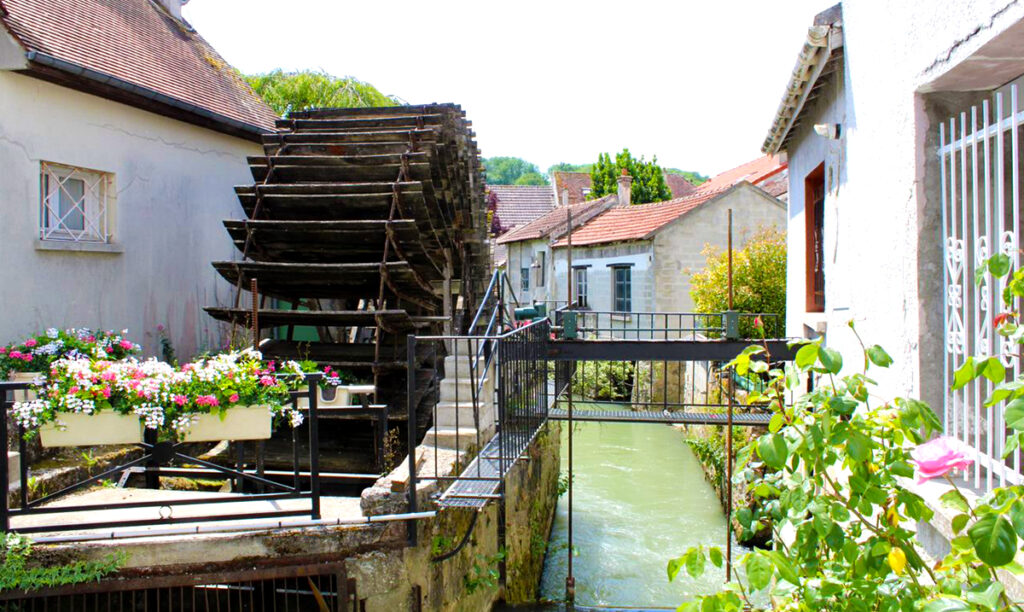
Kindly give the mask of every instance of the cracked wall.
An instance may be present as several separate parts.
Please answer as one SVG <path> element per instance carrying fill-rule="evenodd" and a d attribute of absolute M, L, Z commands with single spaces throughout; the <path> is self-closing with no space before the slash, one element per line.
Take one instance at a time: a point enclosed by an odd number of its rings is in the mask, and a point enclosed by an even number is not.
<path fill-rule="evenodd" d="M 236 256 L 220 220 L 242 217 L 232 186 L 251 181 L 245 156 L 261 153 L 259 145 L 15 73 L 0 71 L 0 205 L 0 242 L 5 264 L 0 270 L 0 344 L 51 326 L 81 326 L 129 330 L 130 338 L 143 344 L 146 356 L 159 354 L 158 324 L 166 328 L 179 358 L 188 358 L 198 351 L 219 348 L 225 330 L 201 312 L 201 307 L 229 302 L 232 288 L 216 275 L 209 262 Z M 45 249 L 39 238 L 41 160 L 113 173 L 115 177 L 113 236 L 119 247 L 115 252 L 87 252 Z"/>

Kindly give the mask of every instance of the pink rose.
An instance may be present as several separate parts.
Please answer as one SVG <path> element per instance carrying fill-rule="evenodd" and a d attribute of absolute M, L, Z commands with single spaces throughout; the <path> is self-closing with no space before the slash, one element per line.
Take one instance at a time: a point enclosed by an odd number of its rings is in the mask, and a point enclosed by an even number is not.
<path fill-rule="evenodd" d="M 912 462 L 916 465 L 918 474 L 918 483 L 922 483 L 932 478 L 943 476 L 956 469 L 965 469 L 973 464 L 973 459 L 968 456 L 961 443 L 952 437 L 940 437 L 920 445 L 911 451 Z"/>
<path fill-rule="evenodd" d="M 29 339 L 25 341 L 24 345 L 29 348 L 31 348 L 37 346 L 38 342 L 34 339 Z"/>
<path fill-rule="evenodd" d="M 237 393 L 233 394 L 229 397 L 229 401 L 233 403 L 237 403 L 239 400 L 239 396 Z"/>

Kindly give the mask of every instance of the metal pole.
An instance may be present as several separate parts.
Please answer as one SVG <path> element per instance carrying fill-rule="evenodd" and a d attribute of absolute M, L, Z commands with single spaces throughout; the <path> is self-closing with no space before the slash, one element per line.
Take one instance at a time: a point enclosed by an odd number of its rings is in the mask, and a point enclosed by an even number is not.
<path fill-rule="evenodd" d="M 256 278 L 252 278 L 250 288 L 252 300 L 251 322 L 252 326 L 252 340 L 253 348 L 257 350 L 259 349 L 259 339 L 260 331 L 258 319 L 258 310 L 259 306 L 258 299 L 258 284 Z"/>
<path fill-rule="evenodd" d="M 567 299 L 567 308 L 571 309 L 573 305 L 573 282 L 572 257 L 572 229 L 573 231 L 571 208 L 567 207 L 567 241 L 567 284 L 568 288 Z"/>
<path fill-rule="evenodd" d="M 568 502 L 567 525 L 568 549 L 566 586 L 565 597 L 568 608 L 573 610 L 575 597 L 575 578 L 573 574 L 573 456 L 573 396 L 571 376 L 570 376 L 568 392 L 567 420 L 568 426 Z"/>
<path fill-rule="evenodd" d="M 734 301 L 733 300 L 733 211 L 730 207 L 728 210 L 728 265 L 728 310 L 733 310 Z"/>
<path fill-rule="evenodd" d="M 4 498 L 0 507 L 0 531 L 5 532 L 9 530 L 8 503 L 9 497 L 8 493 L 9 487 L 8 477 L 9 471 L 9 455 L 5 455 L 0 473 L 0 491 L 3 492 Z M 0 430 L 0 437 L 4 442 L 6 448 L 8 435 L 7 418 L 8 410 L 7 389 L 0 388 Z M 27 483 L 23 481 L 19 484 L 23 490 L 27 487 Z M 25 457 L 19 455 L 19 461 L 25 462 Z"/>
<path fill-rule="evenodd" d="M 726 454 L 725 477 L 724 481 L 725 489 L 727 526 L 726 531 L 726 581 L 731 581 L 731 571 L 732 553 L 731 542 L 732 520 L 732 490 L 731 486 L 733 462 L 733 411 L 734 379 L 730 370 L 728 389 L 726 435 Z"/>
<path fill-rule="evenodd" d="M 307 388 L 309 429 L 311 517 L 315 520 L 321 518 L 320 503 L 319 443 L 318 398 L 318 391 L 321 374 L 316 373 L 308 377 L 309 383 Z"/>
<path fill-rule="evenodd" d="M 416 482 L 416 413 L 415 404 L 416 380 L 416 336 L 410 333 L 407 337 L 407 422 L 408 471 L 407 486 L 408 512 L 412 513 L 416 512 L 417 505 Z M 413 547 L 417 546 L 417 524 L 413 519 L 407 522 L 407 535 L 409 546 Z"/>

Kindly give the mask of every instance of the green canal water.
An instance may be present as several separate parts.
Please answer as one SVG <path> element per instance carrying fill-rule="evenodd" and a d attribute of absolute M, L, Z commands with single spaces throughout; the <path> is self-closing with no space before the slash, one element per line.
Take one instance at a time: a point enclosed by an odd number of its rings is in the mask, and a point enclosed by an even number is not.
<path fill-rule="evenodd" d="M 574 456 L 574 487 L 573 518 L 575 555 L 573 561 L 578 606 L 665 607 L 674 608 L 695 594 L 712 592 L 723 583 L 725 571 L 710 565 L 702 579 L 691 579 L 683 573 L 670 583 L 665 572 L 668 560 L 681 555 L 687 548 L 698 544 L 724 546 L 726 522 L 715 493 L 705 479 L 700 465 L 676 428 L 659 424 L 576 423 L 573 436 Z M 558 601 L 564 598 L 567 563 L 568 497 L 563 495 L 559 500 L 543 574 L 541 594 L 544 599 Z M 568 427 L 563 423 L 562 474 L 568 474 Z M 597 409 L 601 407 L 577 403 L 578 409 Z"/>

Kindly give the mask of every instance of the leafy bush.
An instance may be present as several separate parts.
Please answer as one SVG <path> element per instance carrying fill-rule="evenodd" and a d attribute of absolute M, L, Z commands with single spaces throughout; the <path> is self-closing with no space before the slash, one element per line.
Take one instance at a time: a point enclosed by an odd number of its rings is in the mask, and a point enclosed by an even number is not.
<path fill-rule="evenodd" d="M 972 504 L 954 485 L 940 500 L 954 511 L 952 551 L 938 563 L 927 562 L 917 553 L 915 524 L 932 518 L 932 510 L 905 484 L 916 475 L 923 481 L 969 465 L 972 460 L 945 437 L 925 442 L 942 428 L 938 418 L 928 405 L 909 397 L 880 402 L 869 369 L 888 367 L 893 361 L 880 346 L 865 347 L 857 362 L 864 367 L 858 372 L 841 376 L 843 356 L 817 341 L 803 341 L 793 363 L 770 371 L 766 361 L 752 359 L 766 349 L 751 346 L 728 365 L 741 374 L 767 372 L 772 381 L 765 395 L 753 394 L 750 401 L 769 402 L 772 413 L 769 430 L 737 455 L 737 478 L 755 496 L 770 499 L 755 511 L 736 514 L 745 530 L 771 523 L 776 549 L 748 552 L 734 563 L 745 570 L 719 592 L 681 605 L 680 611 L 756 609 L 754 593 L 767 592 L 775 610 L 922 610 L 926 612 L 1022 609 L 1009 601 L 995 569 L 1024 575 L 1024 569 L 1014 561 L 1024 535 L 1024 487 L 997 488 Z M 706 561 L 718 566 L 728 563 L 720 549 L 696 547 L 668 564 L 669 580 L 684 570 L 693 577 L 702 574 Z M 985 359 L 958 373 L 957 385 L 979 376 L 1000 377 L 1003 373 Z M 1024 380 L 996 388 L 997 400 L 1024 394 Z M 808 376 L 820 378 L 820 386 L 790 402 L 785 398 L 798 394 Z M 1020 432 L 1024 424 L 1008 417 L 1008 425 Z M 754 470 L 762 465 L 775 471 L 758 476 Z"/>
<path fill-rule="evenodd" d="M 786 307 L 786 233 L 770 226 L 754 234 L 742 249 L 733 251 L 734 310 L 750 313 L 772 313 L 779 317 L 764 317 L 764 334 L 768 337 L 783 337 Z M 707 268 L 691 277 L 691 293 L 697 313 L 718 313 L 728 309 L 728 253 L 709 245 L 702 251 L 707 259 Z M 758 338 L 762 335 L 755 329 L 753 319 L 743 318 L 740 323 L 740 332 L 743 337 Z"/>
<path fill-rule="evenodd" d="M 634 384 L 635 365 L 631 362 L 594 361 L 596 362 L 580 362 L 572 383 L 572 393 L 576 396 L 586 399 L 604 401 L 631 401 Z"/>
<path fill-rule="evenodd" d="M 285 72 L 279 69 L 263 74 L 245 75 L 244 79 L 263 100 L 280 115 L 285 116 L 292 110 L 303 110 L 311 108 L 340 107 L 346 108 L 361 107 L 379 107 L 394 106 L 403 103 L 398 97 L 383 94 L 373 86 L 352 77 L 336 77 L 321 71 L 307 71 Z"/>
<path fill-rule="evenodd" d="M 0 592 L 14 589 L 29 591 L 43 588 L 97 581 L 104 576 L 117 571 L 124 563 L 127 557 L 124 553 L 109 556 L 103 561 L 80 561 L 62 565 L 46 567 L 35 567 L 28 565 L 32 550 L 31 540 L 15 533 L 0 533 L 0 555 L 3 559 L 0 563 Z"/>

